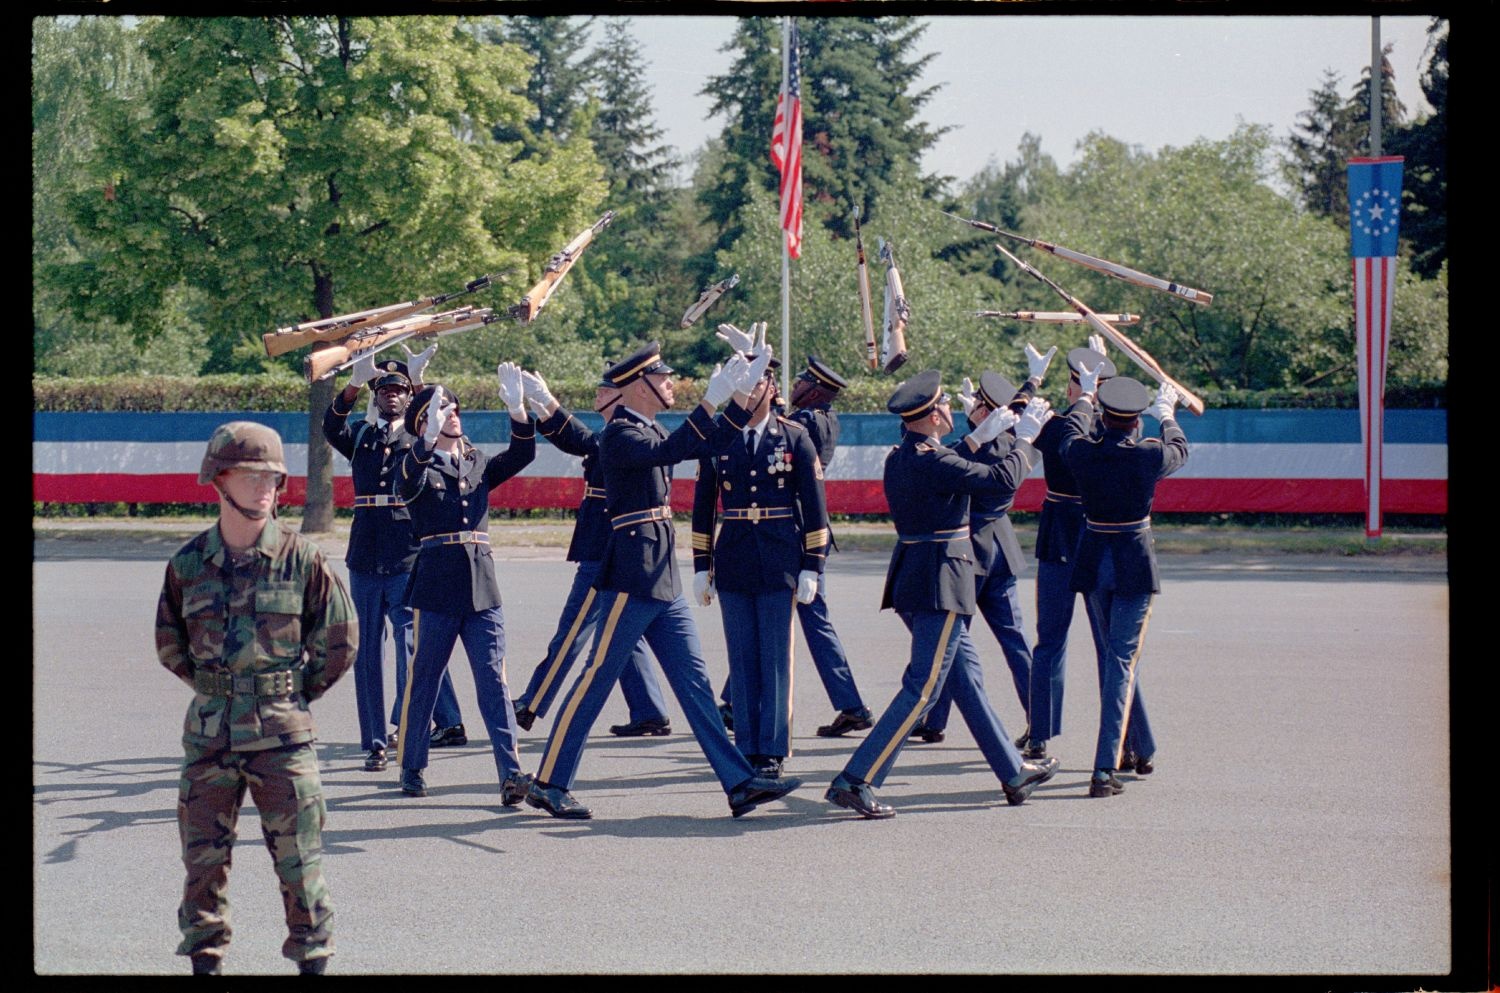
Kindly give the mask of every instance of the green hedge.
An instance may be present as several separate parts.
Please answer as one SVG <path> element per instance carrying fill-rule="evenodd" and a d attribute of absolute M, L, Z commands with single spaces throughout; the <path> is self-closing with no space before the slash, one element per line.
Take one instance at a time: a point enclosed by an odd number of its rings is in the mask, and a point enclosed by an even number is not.
<path fill-rule="evenodd" d="M 34 409 L 40 412 L 111 411 L 157 412 L 172 411 L 306 411 L 308 384 L 293 375 L 259 374 L 255 375 L 215 375 L 195 377 L 127 376 L 77 378 L 33 377 Z M 1200 392 L 1207 408 L 1358 408 L 1357 394 L 1351 389 Z M 470 410 L 502 409 L 493 377 L 466 375 L 444 381 Z M 896 380 L 884 381 L 856 381 L 841 397 L 837 408 L 846 412 L 881 412 Z M 1386 392 L 1387 408 L 1447 408 L 1446 383 L 1415 387 L 1393 387 Z M 594 382 L 549 383 L 563 405 L 576 409 L 592 409 Z M 677 408 L 687 410 L 701 399 L 701 382 L 682 378 L 677 383 Z"/>

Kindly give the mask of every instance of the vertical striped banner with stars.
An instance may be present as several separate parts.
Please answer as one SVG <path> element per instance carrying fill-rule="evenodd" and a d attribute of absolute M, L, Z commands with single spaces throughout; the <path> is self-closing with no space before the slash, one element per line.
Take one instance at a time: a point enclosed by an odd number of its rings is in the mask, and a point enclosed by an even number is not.
<path fill-rule="evenodd" d="M 1383 473 L 1383 436 L 1385 375 L 1395 290 L 1403 157 L 1350 158 L 1348 167 L 1356 342 L 1367 503 L 1366 537 L 1375 538 L 1381 535 L 1380 487 Z"/>

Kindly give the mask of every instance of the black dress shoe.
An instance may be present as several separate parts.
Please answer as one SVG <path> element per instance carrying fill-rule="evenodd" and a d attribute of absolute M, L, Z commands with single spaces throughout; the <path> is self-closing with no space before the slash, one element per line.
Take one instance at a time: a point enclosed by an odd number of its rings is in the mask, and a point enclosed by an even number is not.
<path fill-rule="evenodd" d="M 515 711 L 515 721 L 521 729 L 529 731 L 532 727 L 536 719 L 537 715 L 527 707 L 517 705 Z"/>
<path fill-rule="evenodd" d="M 1030 728 L 1029 723 L 1025 730 L 1013 742 L 1014 746 L 1018 749 L 1024 748 L 1030 737 Z"/>
<path fill-rule="evenodd" d="M 1030 739 L 1021 753 L 1023 760 L 1034 761 L 1045 759 L 1047 755 L 1045 741 L 1039 741 L 1034 739 Z"/>
<path fill-rule="evenodd" d="M 729 793 L 728 800 L 733 817 L 738 818 L 751 811 L 760 805 L 779 799 L 793 791 L 802 784 L 802 780 L 792 777 L 782 779 L 757 776 L 744 782 Z"/>
<path fill-rule="evenodd" d="M 432 733 L 429 744 L 429 748 L 457 747 L 467 745 L 468 741 L 463 724 L 459 724 L 449 727 L 435 729 Z"/>
<path fill-rule="evenodd" d="M 1124 784 L 1109 770 L 1095 770 L 1095 776 L 1091 780 L 1089 790 L 1089 797 L 1094 798 L 1109 797 L 1123 792 Z M 1099 778 L 1100 771 L 1106 772 L 1107 778 Z"/>
<path fill-rule="evenodd" d="M 191 956 L 192 975 L 222 975 L 222 956 L 206 953 L 196 953 Z"/>
<path fill-rule="evenodd" d="M 779 757 L 763 756 L 760 761 L 751 763 L 755 766 L 757 778 L 776 779 L 781 777 L 783 769 L 783 759 Z"/>
<path fill-rule="evenodd" d="M 518 805 L 526 799 L 533 780 L 533 775 L 525 773 L 518 773 L 510 775 L 501 783 L 502 806 L 507 807 L 513 807 Z"/>
<path fill-rule="evenodd" d="M 591 819 L 591 810 L 578 802 L 568 790 L 550 785 L 534 779 L 530 784 L 525 800 L 529 806 L 546 811 L 555 818 L 566 819 Z"/>
<path fill-rule="evenodd" d="M 397 748 L 399 739 L 399 733 L 397 729 L 393 729 L 387 738 L 386 743 L 387 749 L 394 750 Z"/>
<path fill-rule="evenodd" d="M 298 970 L 300 975 L 321 975 L 325 974 L 329 958 L 328 956 L 303 960 L 298 963 Z"/>
<path fill-rule="evenodd" d="M 732 706 L 728 703 L 721 703 L 718 708 L 720 716 L 726 731 L 734 731 L 734 720 Z"/>
<path fill-rule="evenodd" d="M 374 748 L 368 753 L 363 767 L 365 771 L 381 771 L 387 769 L 387 761 L 386 750 L 383 748 Z"/>
<path fill-rule="evenodd" d="M 427 791 L 424 778 L 420 770 L 411 770 L 403 769 L 400 781 L 400 787 L 403 793 L 410 796 L 417 797 L 427 796 Z"/>
<path fill-rule="evenodd" d="M 1059 759 L 1052 757 L 1035 763 L 1023 761 L 1020 773 L 1009 782 L 1001 783 L 1009 805 L 1019 805 L 1024 802 L 1036 786 L 1052 778 L 1059 768 Z"/>
<path fill-rule="evenodd" d="M 850 732 L 869 729 L 872 725 L 871 713 L 867 707 L 861 707 L 855 709 L 839 711 L 830 724 L 818 727 L 815 732 L 821 737 L 838 737 Z"/>
<path fill-rule="evenodd" d="M 865 783 L 856 783 L 840 775 L 825 792 L 825 799 L 835 804 L 855 811 L 867 819 L 887 819 L 895 816 L 896 811 L 891 806 L 882 804 L 877 801 L 869 784 Z"/>
<path fill-rule="evenodd" d="M 669 719 L 664 717 L 640 720 L 621 725 L 612 725 L 609 729 L 611 734 L 622 737 L 659 736 L 669 735 L 671 731 Z"/>
<path fill-rule="evenodd" d="M 1148 757 L 1137 756 L 1134 765 L 1134 770 L 1137 775 L 1150 775 L 1154 770 L 1154 756 Z"/>
<path fill-rule="evenodd" d="M 936 743 L 944 741 L 946 732 L 928 726 L 924 723 L 919 723 L 910 730 L 909 737 L 918 738 L 927 743 Z"/>

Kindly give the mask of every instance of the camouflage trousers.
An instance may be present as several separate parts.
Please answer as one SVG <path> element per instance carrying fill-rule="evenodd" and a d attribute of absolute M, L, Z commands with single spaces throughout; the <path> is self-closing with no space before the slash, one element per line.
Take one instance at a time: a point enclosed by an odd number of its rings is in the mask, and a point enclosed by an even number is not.
<path fill-rule="evenodd" d="M 247 787 L 260 813 L 262 831 L 279 883 L 289 935 L 281 948 L 284 956 L 297 962 L 332 955 L 331 906 L 321 866 L 322 832 L 326 811 L 313 745 L 307 743 L 287 747 L 252 751 L 232 751 L 187 745 L 179 788 L 178 819 L 186 878 L 178 919 L 183 937 L 176 954 L 222 954 L 232 937 L 226 889 L 239 813 Z"/>

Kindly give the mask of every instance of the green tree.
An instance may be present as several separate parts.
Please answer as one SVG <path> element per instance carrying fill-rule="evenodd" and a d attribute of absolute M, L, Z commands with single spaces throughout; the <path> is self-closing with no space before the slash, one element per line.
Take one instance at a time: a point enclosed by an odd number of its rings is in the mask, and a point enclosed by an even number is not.
<path fill-rule="evenodd" d="M 67 198 L 80 194 L 106 201 L 115 195 L 112 175 L 99 176 L 89 165 L 101 126 L 96 111 L 104 102 L 137 100 L 149 82 L 149 66 L 135 35 L 119 17 L 53 17 L 32 20 L 32 120 L 33 366 L 39 374 L 82 376 L 127 372 L 192 374 L 207 354 L 201 343 L 202 331 L 188 311 L 189 294 L 177 294 L 167 302 L 175 314 L 162 338 L 143 346 L 131 336 L 130 328 L 106 317 L 82 323 L 69 313 L 67 295 L 40 276 L 52 266 L 76 262 L 94 249 L 86 232 L 69 224 Z"/>
<path fill-rule="evenodd" d="M 1434 16 L 1428 30 L 1429 38 L 1425 64 L 1420 79 L 1425 97 L 1433 112 L 1391 134 L 1386 151 L 1404 157 L 1402 236 L 1410 245 L 1410 264 L 1415 271 L 1427 278 L 1434 277 L 1446 261 L 1447 217 L 1446 160 L 1447 134 L 1446 100 L 1448 84 L 1448 21 Z"/>
<path fill-rule="evenodd" d="M 54 265 L 46 276 L 68 292 L 78 317 L 113 317 L 145 336 L 161 334 L 169 314 L 163 303 L 186 285 L 204 293 L 211 354 L 203 372 L 265 367 L 259 335 L 273 327 L 456 288 L 479 273 L 531 269 L 575 231 L 604 192 L 588 145 L 558 145 L 520 162 L 517 145 L 491 141 L 490 124 L 523 122 L 533 109 L 525 98 L 525 56 L 512 46 L 484 44 L 457 19 L 319 17 L 149 19 L 139 29 L 154 72 L 144 100 L 111 103 L 93 165 L 99 179 L 115 176 L 115 199 L 76 194 L 68 201 L 73 221 L 100 250 L 73 264 Z M 307 530 L 324 530 L 331 521 L 331 467 L 325 445 L 309 445 Z M 309 390 L 309 435 L 313 438 L 334 389 L 330 380 Z"/>
<path fill-rule="evenodd" d="M 578 116 L 586 104 L 593 73 L 592 58 L 584 54 L 593 17 L 541 17 L 509 16 L 502 19 L 488 33 L 492 41 L 516 46 L 533 58 L 524 92 L 533 109 L 522 122 L 497 121 L 495 136 L 499 141 L 521 141 L 529 145 L 542 139 L 565 140 L 583 123 Z"/>
<path fill-rule="evenodd" d="M 1347 221 L 1348 203 L 1347 163 L 1357 152 L 1359 137 L 1351 104 L 1339 94 L 1340 75 L 1332 70 L 1325 70 L 1323 82 L 1311 94 L 1311 107 L 1300 113 L 1286 144 L 1288 158 L 1285 171 L 1287 179 L 1304 208 L 1319 215 Z"/>
<path fill-rule="evenodd" d="M 803 127 L 803 201 L 832 205 L 830 210 L 818 212 L 819 221 L 844 237 L 850 233 L 852 208 L 858 202 L 866 214 L 874 213 L 885 193 L 914 181 L 929 195 L 942 187 L 946 177 L 920 177 L 920 157 L 948 129 L 931 127 L 918 117 L 938 86 L 916 89 L 920 74 L 933 56 L 913 54 L 925 27 L 911 17 L 874 18 L 799 18 Z M 759 18 L 742 20 L 725 50 L 737 53 L 728 73 L 711 78 L 702 91 L 713 98 L 711 114 L 727 119 L 722 135 L 726 152 L 716 184 L 704 197 L 712 220 L 721 228 L 720 247 L 730 245 L 740 233 L 740 210 L 749 200 L 751 188 L 776 191 L 779 177 L 769 158 L 769 144 L 781 79 L 780 21 Z"/>
<path fill-rule="evenodd" d="M 1267 185 L 1272 138 L 1264 127 L 1242 125 L 1229 138 L 1144 154 L 1097 133 L 1084 141 L 1082 158 L 1066 176 L 1064 194 L 1031 213 L 1027 233 L 1213 293 L 1213 303 L 1205 308 L 1043 257 L 1037 266 L 1096 310 L 1126 310 L 1144 315 L 1131 335 L 1185 384 L 1226 388 L 1274 388 L 1317 382 L 1332 385 L 1349 377 L 1329 372 L 1352 360 L 1350 285 L 1346 232 L 1328 219 L 1304 212 Z"/>

